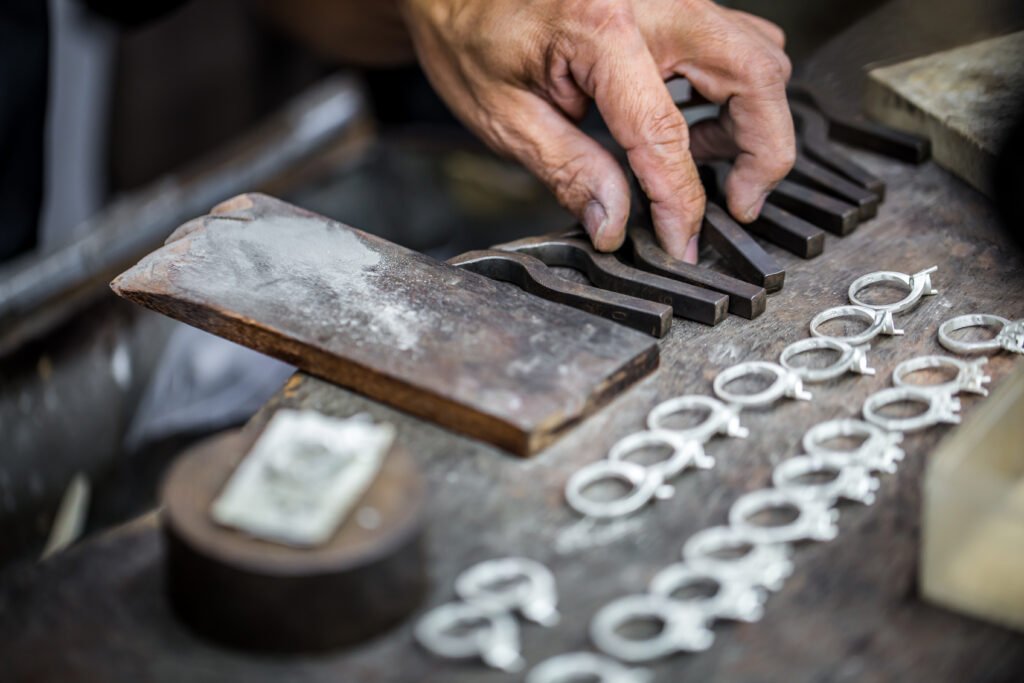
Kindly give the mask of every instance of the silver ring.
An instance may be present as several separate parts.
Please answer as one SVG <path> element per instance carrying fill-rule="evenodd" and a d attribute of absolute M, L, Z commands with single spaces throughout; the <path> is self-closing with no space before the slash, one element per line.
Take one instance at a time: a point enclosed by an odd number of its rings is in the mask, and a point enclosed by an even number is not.
<path fill-rule="evenodd" d="M 565 493 L 568 504 L 581 514 L 595 518 L 610 518 L 628 515 L 640 509 L 655 497 L 662 499 L 670 497 L 674 494 L 674 487 L 665 484 L 658 470 L 651 470 L 633 462 L 623 461 L 601 460 L 590 464 L 575 472 L 567 482 Z M 632 485 L 632 490 L 624 496 L 613 500 L 594 500 L 585 496 L 582 491 L 593 484 L 604 479 L 617 479 Z"/>
<path fill-rule="evenodd" d="M 743 534 L 730 526 L 718 526 L 704 529 L 692 535 L 683 546 L 682 557 L 686 563 L 698 570 L 712 572 L 726 580 L 762 587 L 772 591 L 779 591 L 794 569 L 791 559 L 791 548 L 785 544 L 754 544 Z M 746 546 L 750 549 L 744 555 L 726 557 L 720 556 L 723 551 L 735 551 Z"/>
<path fill-rule="evenodd" d="M 867 353 L 869 345 L 856 346 L 828 337 L 813 337 L 795 342 L 787 346 L 780 355 L 780 364 L 787 369 L 796 374 L 805 382 L 823 382 L 837 378 L 848 372 L 871 376 L 875 374 L 875 370 L 867 366 Z M 823 368 L 815 368 L 793 365 L 791 361 L 796 356 L 810 351 L 826 349 L 840 352 L 839 358 L 830 365 Z"/>
<path fill-rule="evenodd" d="M 938 290 L 933 288 L 931 282 L 931 274 L 937 271 L 937 265 L 910 275 L 891 271 L 880 271 L 868 274 L 856 279 L 849 287 L 848 296 L 851 303 L 874 310 L 888 311 L 894 314 L 907 311 L 914 307 L 923 297 L 937 294 Z M 869 286 L 878 283 L 899 283 L 910 290 L 902 300 L 888 304 L 868 304 L 857 297 L 858 293 Z"/>
<path fill-rule="evenodd" d="M 869 505 L 874 503 L 879 482 L 870 472 L 866 465 L 852 462 L 841 456 L 817 455 L 800 455 L 782 461 L 773 469 L 772 480 L 775 487 L 799 496 L 803 496 L 820 501 L 828 505 L 833 505 L 841 498 Z M 816 474 L 834 471 L 836 477 L 829 481 L 814 483 L 801 483 L 798 479 L 810 474 Z"/>
<path fill-rule="evenodd" d="M 991 381 L 991 377 L 984 374 L 983 367 L 987 362 L 987 358 L 981 358 L 971 361 L 963 361 L 952 357 L 936 355 L 926 355 L 903 361 L 893 371 L 893 384 L 898 387 L 909 386 L 917 388 L 954 394 L 962 392 L 967 392 L 987 396 L 989 391 L 982 386 Z M 958 372 L 953 380 L 936 384 L 913 384 L 906 381 L 905 376 L 921 370 L 951 366 Z"/>
<path fill-rule="evenodd" d="M 508 613 L 496 612 L 476 604 L 458 602 L 441 605 L 431 610 L 418 621 L 414 629 L 415 636 L 422 646 L 434 654 L 448 658 L 461 659 L 479 656 L 488 666 L 508 672 L 520 671 L 526 665 L 520 654 L 519 630 L 515 619 Z M 457 634 L 452 632 L 456 627 L 478 624 L 478 626 Z"/>
<path fill-rule="evenodd" d="M 549 627 L 558 624 L 557 595 L 554 577 L 544 565 L 530 559 L 519 557 L 506 557 L 488 560 L 477 564 L 465 570 L 456 578 L 454 586 L 456 594 L 465 602 L 474 603 L 493 611 L 507 611 L 518 610 L 528 620 Z"/>
<path fill-rule="evenodd" d="M 622 661 L 633 663 L 650 661 L 682 651 L 696 652 L 708 649 L 714 640 L 714 635 L 708 628 L 698 611 L 661 597 L 648 594 L 635 594 L 619 598 L 603 606 L 594 617 L 590 625 L 591 638 L 596 646 L 605 653 Z M 636 620 L 654 620 L 663 622 L 663 628 L 656 634 L 648 638 L 634 639 L 620 634 L 621 626 Z"/>
<path fill-rule="evenodd" d="M 667 430 L 652 430 L 632 433 L 621 439 L 612 446 L 606 458 L 610 461 L 627 461 L 628 457 L 639 451 L 649 447 L 666 446 L 672 449 L 672 454 L 664 460 L 644 467 L 660 476 L 663 481 L 673 478 L 692 465 L 700 469 L 709 469 L 714 466 L 715 460 L 712 456 L 706 455 L 700 442 L 684 439 Z"/>
<path fill-rule="evenodd" d="M 862 464 L 872 470 L 892 473 L 897 470 L 897 462 L 905 458 L 905 452 L 898 446 L 904 436 L 898 432 L 888 432 L 877 426 L 861 420 L 851 419 L 836 419 L 817 424 L 809 429 L 802 438 L 802 445 L 805 452 L 812 455 L 821 455 L 844 459 L 848 462 Z M 832 439 L 844 437 L 865 437 L 864 441 L 856 448 L 843 450 L 826 448 L 822 444 Z"/>
<path fill-rule="evenodd" d="M 526 676 L 525 683 L 571 683 L 584 678 L 601 683 L 649 683 L 652 679 L 652 674 L 649 670 L 640 668 L 628 668 L 617 661 L 608 657 L 590 652 L 580 651 L 556 655 L 536 665 Z"/>
<path fill-rule="evenodd" d="M 763 590 L 749 583 L 731 580 L 718 576 L 715 572 L 698 570 L 684 563 L 675 563 L 664 568 L 653 577 L 649 586 L 649 593 L 691 606 L 701 612 L 707 622 L 719 619 L 728 619 L 749 622 L 756 622 L 762 618 L 764 611 L 763 606 L 766 596 Z M 673 597 L 674 593 L 685 587 L 702 581 L 710 581 L 716 585 L 716 592 L 710 596 L 699 596 L 683 599 Z"/>
<path fill-rule="evenodd" d="M 868 343 L 880 334 L 895 336 L 903 335 L 904 331 L 895 327 L 892 311 L 882 311 L 856 305 L 845 305 L 827 309 L 817 314 L 810 322 L 810 334 L 815 337 L 829 338 L 844 342 L 853 346 L 858 346 Z M 858 334 L 842 336 L 825 334 L 817 328 L 829 321 L 847 317 L 858 317 L 867 320 L 869 324 L 867 328 Z"/>
<path fill-rule="evenodd" d="M 721 400 L 745 407 L 757 407 L 770 405 L 783 396 L 801 400 L 811 400 L 811 394 L 803 389 L 801 380 L 798 375 L 777 364 L 761 361 L 749 361 L 732 366 L 719 372 L 713 382 L 713 390 Z M 755 394 L 736 394 L 725 389 L 727 384 L 744 376 L 768 373 L 776 378 L 769 387 Z"/>
<path fill-rule="evenodd" d="M 949 351 L 963 355 L 986 354 L 997 352 L 1004 349 L 1016 353 L 1024 353 L 1024 321 L 1012 322 L 1000 316 L 985 314 L 971 314 L 952 318 L 942 323 L 938 330 L 938 339 L 941 345 Z M 991 339 L 983 341 L 964 341 L 953 339 L 950 333 L 971 327 L 996 327 L 996 335 Z"/>
<path fill-rule="evenodd" d="M 806 540 L 829 541 L 837 536 L 838 511 L 819 501 L 806 498 L 781 489 L 762 489 L 746 493 L 735 501 L 729 512 L 729 523 L 753 543 L 788 543 Z M 793 507 L 799 512 L 797 518 L 786 524 L 769 526 L 752 522 L 750 518 L 760 512 L 780 507 Z"/>
<path fill-rule="evenodd" d="M 951 395 L 907 386 L 883 389 L 867 397 L 862 408 L 864 419 L 889 431 L 908 432 L 916 431 L 943 423 L 959 424 L 960 419 L 957 414 L 961 407 L 958 399 Z M 891 418 L 880 414 L 879 410 L 885 406 L 904 401 L 922 403 L 929 406 L 924 413 L 907 418 Z"/>
<path fill-rule="evenodd" d="M 717 434 L 721 434 L 739 438 L 747 438 L 750 432 L 739 423 L 739 406 L 730 406 L 712 397 L 701 395 L 683 395 L 661 402 L 650 411 L 647 418 L 647 425 L 650 430 L 662 430 L 671 432 L 683 438 L 705 443 Z M 708 417 L 698 425 L 683 429 L 666 428 L 663 423 L 672 415 L 697 409 L 707 409 L 709 413 Z"/>

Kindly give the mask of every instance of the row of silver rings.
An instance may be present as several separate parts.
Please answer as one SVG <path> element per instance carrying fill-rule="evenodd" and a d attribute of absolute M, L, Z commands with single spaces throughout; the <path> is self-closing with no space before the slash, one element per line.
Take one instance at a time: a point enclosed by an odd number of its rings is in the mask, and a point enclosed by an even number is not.
<path fill-rule="evenodd" d="M 841 499 L 868 505 L 874 503 L 879 483 L 876 472 L 894 473 L 905 452 L 898 446 L 903 436 L 862 420 L 842 419 L 817 424 L 803 436 L 804 453 L 781 462 L 772 471 L 772 488 L 752 491 L 738 498 L 730 508 L 727 525 L 705 529 L 691 536 L 683 546 L 681 562 L 666 567 L 653 578 L 646 592 L 618 598 L 598 610 L 590 625 L 590 637 L 600 651 L 627 663 L 645 662 L 678 653 L 706 650 L 714 641 L 713 623 L 725 619 L 753 622 L 761 618 L 769 592 L 780 590 L 793 571 L 792 545 L 802 542 L 827 542 L 837 537 L 838 503 Z M 823 311 L 811 323 L 812 338 L 787 346 L 778 364 L 758 361 L 737 364 L 720 372 L 712 384 L 719 401 L 702 395 L 673 398 L 655 407 L 648 416 L 648 428 L 664 431 L 673 413 L 704 408 L 710 415 L 686 435 L 703 443 L 716 434 L 746 437 L 748 432 L 739 423 L 742 408 L 768 406 L 785 396 L 805 401 L 811 398 L 802 383 L 829 381 L 847 372 L 875 374 L 867 363 L 868 342 L 879 334 L 900 335 L 892 316 L 910 309 L 924 296 L 934 294 L 930 279 L 934 267 L 916 274 L 876 273 L 857 279 L 850 288 L 851 305 Z M 872 308 L 857 297 L 863 288 L 877 282 L 899 282 L 911 291 L 902 301 Z M 818 327 L 830 320 L 845 316 L 863 317 L 870 324 L 866 330 L 849 338 L 823 335 Z M 837 351 L 840 357 L 827 368 L 797 367 L 792 358 L 817 348 Z M 745 394 L 729 390 L 727 384 L 750 375 L 769 375 L 773 382 L 761 392 Z M 663 628 L 648 638 L 627 637 L 622 631 L 632 622 L 657 621 Z M 763 515 L 788 511 L 793 519 L 783 524 L 765 523 Z M 715 586 L 712 595 L 686 593 L 685 589 L 699 584 Z M 838 439 L 859 439 L 858 445 L 847 449 L 828 445 Z M 900 377 L 921 368 L 911 365 L 898 373 Z"/>

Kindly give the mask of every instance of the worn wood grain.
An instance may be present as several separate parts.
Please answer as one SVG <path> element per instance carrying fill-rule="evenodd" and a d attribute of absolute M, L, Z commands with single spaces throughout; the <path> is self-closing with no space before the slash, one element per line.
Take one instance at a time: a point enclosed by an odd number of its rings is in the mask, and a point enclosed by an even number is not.
<path fill-rule="evenodd" d="M 255 194 L 238 196 L 176 231 L 165 245 L 114 280 L 112 289 L 129 300 L 286 361 L 319 376 L 521 455 L 533 454 L 657 365 L 658 347 L 649 337 L 605 320 L 530 296 L 516 287 L 467 272 L 267 196 Z"/>

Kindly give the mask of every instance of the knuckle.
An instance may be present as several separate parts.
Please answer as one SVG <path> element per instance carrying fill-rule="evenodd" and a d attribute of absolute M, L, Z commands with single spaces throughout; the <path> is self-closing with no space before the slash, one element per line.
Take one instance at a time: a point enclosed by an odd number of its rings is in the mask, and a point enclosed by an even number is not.
<path fill-rule="evenodd" d="M 621 0 L 599 0 L 587 3 L 585 11 L 580 15 L 591 36 L 618 36 L 636 29 L 636 21 L 630 4 Z"/>
<path fill-rule="evenodd" d="M 669 109 L 653 108 L 645 113 L 640 119 L 642 123 L 644 138 L 648 144 L 658 147 L 668 147 L 680 146 L 688 148 L 689 138 L 689 132 L 683 117 L 676 109 Z"/>
<path fill-rule="evenodd" d="M 767 51 L 758 51 L 744 61 L 742 69 L 747 81 L 753 86 L 759 89 L 784 85 L 788 78 L 784 64 L 774 55 Z"/>

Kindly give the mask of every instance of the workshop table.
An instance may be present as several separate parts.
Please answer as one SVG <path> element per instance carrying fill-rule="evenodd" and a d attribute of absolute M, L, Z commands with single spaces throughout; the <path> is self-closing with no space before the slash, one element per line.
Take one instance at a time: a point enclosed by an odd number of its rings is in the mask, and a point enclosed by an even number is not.
<path fill-rule="evenodd" d="M 551 630 L 527 625 L 523 631 L 524 655 L 532 665 L 559 652 L 588 648 L 587 623 L 598 608 L 614 597 L 643 590 L 654 572 L 677 559 L 683 542 L 694 531 L 725 522 L 729 505 L 743 492 L 769 485 L 772 465 L 799 452 L 802 433 L 814 423 L 837 417 L 855 417 L 865 396 L 889 384 L 892 367 L 905 358 L 942 351 L 934 336 L 939 323 L 957 314 L 984 312 L 1024 319 L 1024 259 L 999 229 L 988 200 L 931 163 L 915 167 L 852 151 L 855 158 L 886 181 L 889 194 L 878 216 L 844 239 L 829 236 L 824 255 L 807 262 L 772 249 L 788 270 L 785 289 L 771 296 L 767 313 L 753 321 L 733 316 L 714 328 L 678 320 L 661 344 L 661 368 L 538 456 L 525 461 L 303 374 L 296 374 L 246 429 L 258 429 L 278 407 L 312 409 L 340 417 L 362 411 L 397 425 L 399 441 L 417 458 L 430 488 L 427 516 L 430 591 L 424 608 L 453 599 L 452 580 L 464 568 L 486 558 L 514 554 L 537 559 L 552 568 L 560 590 L 561 623 Z M 874 506 L 843 505 L 838 539 L 797 548 L 794 575 L 767 603 L 764 620 L 754 624 L 719 624 L 714 645 L 706 653 L 676 656 L 654 666 L 661 680 L 797 681 L 812 680 L 1021 680 L 1024 675 L 1024 636 L 927 605 L 917 597 L 921 483 L 928 455 L 949 427 L 906 436 L 907 457 L 896 474 L 883 476 Z M 93 681 L 501 681 L 515 678 L 474 663 L 434 658 L 413 643 L 411 621 L 370 642 L 345 651 L 313 657 L 268 657 L 225 650 L 195 637 L 174 620 L 162 592 L 162 549 L 157 515 L 150 514 L 41 564 L 14 569 L 0 587 L 0 680 Z M 857 276 L 875 270 L 916 271 L 934 264 L 940 268 L 932 280 L 940 292 L 898 319 L 906 336 L 878 338 L 869 355 L 876 377 L 849 377 L 812 387 L 813 402 L 782 401 L 775 409 L 743 413 L 750 439 L 716 439 L 708 445 L 717 467 L 678 477 L 675 496 L 620 521 L 589 526 L 564 504 L 562 490 L 572 471 L 603 456 L 614 440 L 643 427 L 646 412 L 661 399 L 684 393 L 710 393 L 711 378 L 724 367 L 744 360 L 775 359 L 785 345 L 807 336 L 807 322 L 819 310 L 846 302 L 846 287 Z M 1016 358 L 1001 353 L 986 366 L 997 387 Z M 984 398 L 963 398 L 967 419 Z"/>
<path fill-rule="evenodd" d="M 921 354 L 943 352 L 934 335 L 940 322 L 959 314 L 982 312 L 1024 319 L 1024 257 L 999 228 L 989 200 L 931 163 L 916 167 L 844 149 L 889 185 L 878 216 L 844 239 L 827 235 L 825 254 L 808 262 L 766 245 L 787 269 L 785 289 L 770 296 L 766 314 L 752 321 L 732 316 L 713 328 L 677 319 L 661 346 L 661 368 L 534 458 L 525 461 L 300 373 L 245 428 L 258 430 L 278 407 L 291 407 L 344 416 L 363 411 L 397 426 L 399 441 L 417 458 L 429 486 L 426 525 L 430 590 L 421 611 L 453 599 L 453 577 L 475 562 L 496 556 L 522 555 L 544 562 L 554 573 L 560 592 L 561 623 L 553 629 L 523 626 L 523 653 L 531 665 L 558 653 L 590 648 L 586 627 L 594 613 L 612 598 L 644 590 L 653 573 L 678 559 L 682 543 L 695 531 L 726 522 L 728 508 L 742 493 L 769 485 L 772 465 L 799 452 L 801 435 L 812 424 L 838 417 L 856 417 L 866 395 L 890 384 L 891 371 L 899 361 Z M 896 474 L 883 475 L 874 506 L 843 505 L 837 540 L 797 547 L 794 576 L 767 603 L 764 619 L 754 624 L 718 624 L 714 645 L 705 653 L 675 656 L 652 666 L 659 681 L 1024 681 L 1024 635 L 934 607 L 919 599 L 916 582 L 920 543 L 921 486 L 927 457 L 950 427 L 939 427 L 905 437 L 906 457 Z M 162 547 L 158 514 L 151 513 L 42 563 L 15 567 L 0 578 L 0 681 L 331 682 L 445 682 L 518 680 L 477 663 L 438 660 L 414 644 L 411 620 L 360 647 L 317 656 L 268 656 L 227 650 L 196 637 L 174 619 L 162 591 Z M 824 308 L 845 303 L 848 283 L 875 269 L 914 272 L 933 265 L 940 269 L 932 278 L 940 293 L 897 319 L 906 336 L 878 338 L 869 354 L 876 377 L 850 376 L 812 387 L 813 402 L 782 401 L 774 409 L 743 413 L 750 439 L 714 439 L 707 449 L 718 461 L 713 470 L 689 472 L 674 480 L 676 495 L 617 522 L 590 525 L 564 504 L 563 484 L 578 467 L 603 457 L 614 441 L 643 427 L 647 411 L 660 400 L 683 393 L 711 394 L 711 380 L 720 369 L 745 360 L 775 360 L 786 345 L 806 336 L 809 319 Z M 909 30 L 911 11 L 926 6 L 929 17 L 958 16 L 955 2 L 896 1 L 820 51 L 801 73 L 850 110 L 859 104 L 859 89 L 850 85 L 862 65 L 880 56 L 879 45 L 912 51 L 942 32 Z M 996 388 L 1008 374 L 1016 359 L 1000 353 L 986 366 Z M 965 395 L 963 412 L 967 420 L 985 399 Z M 963 21 L 966 33 L 981 30 Z"/>

